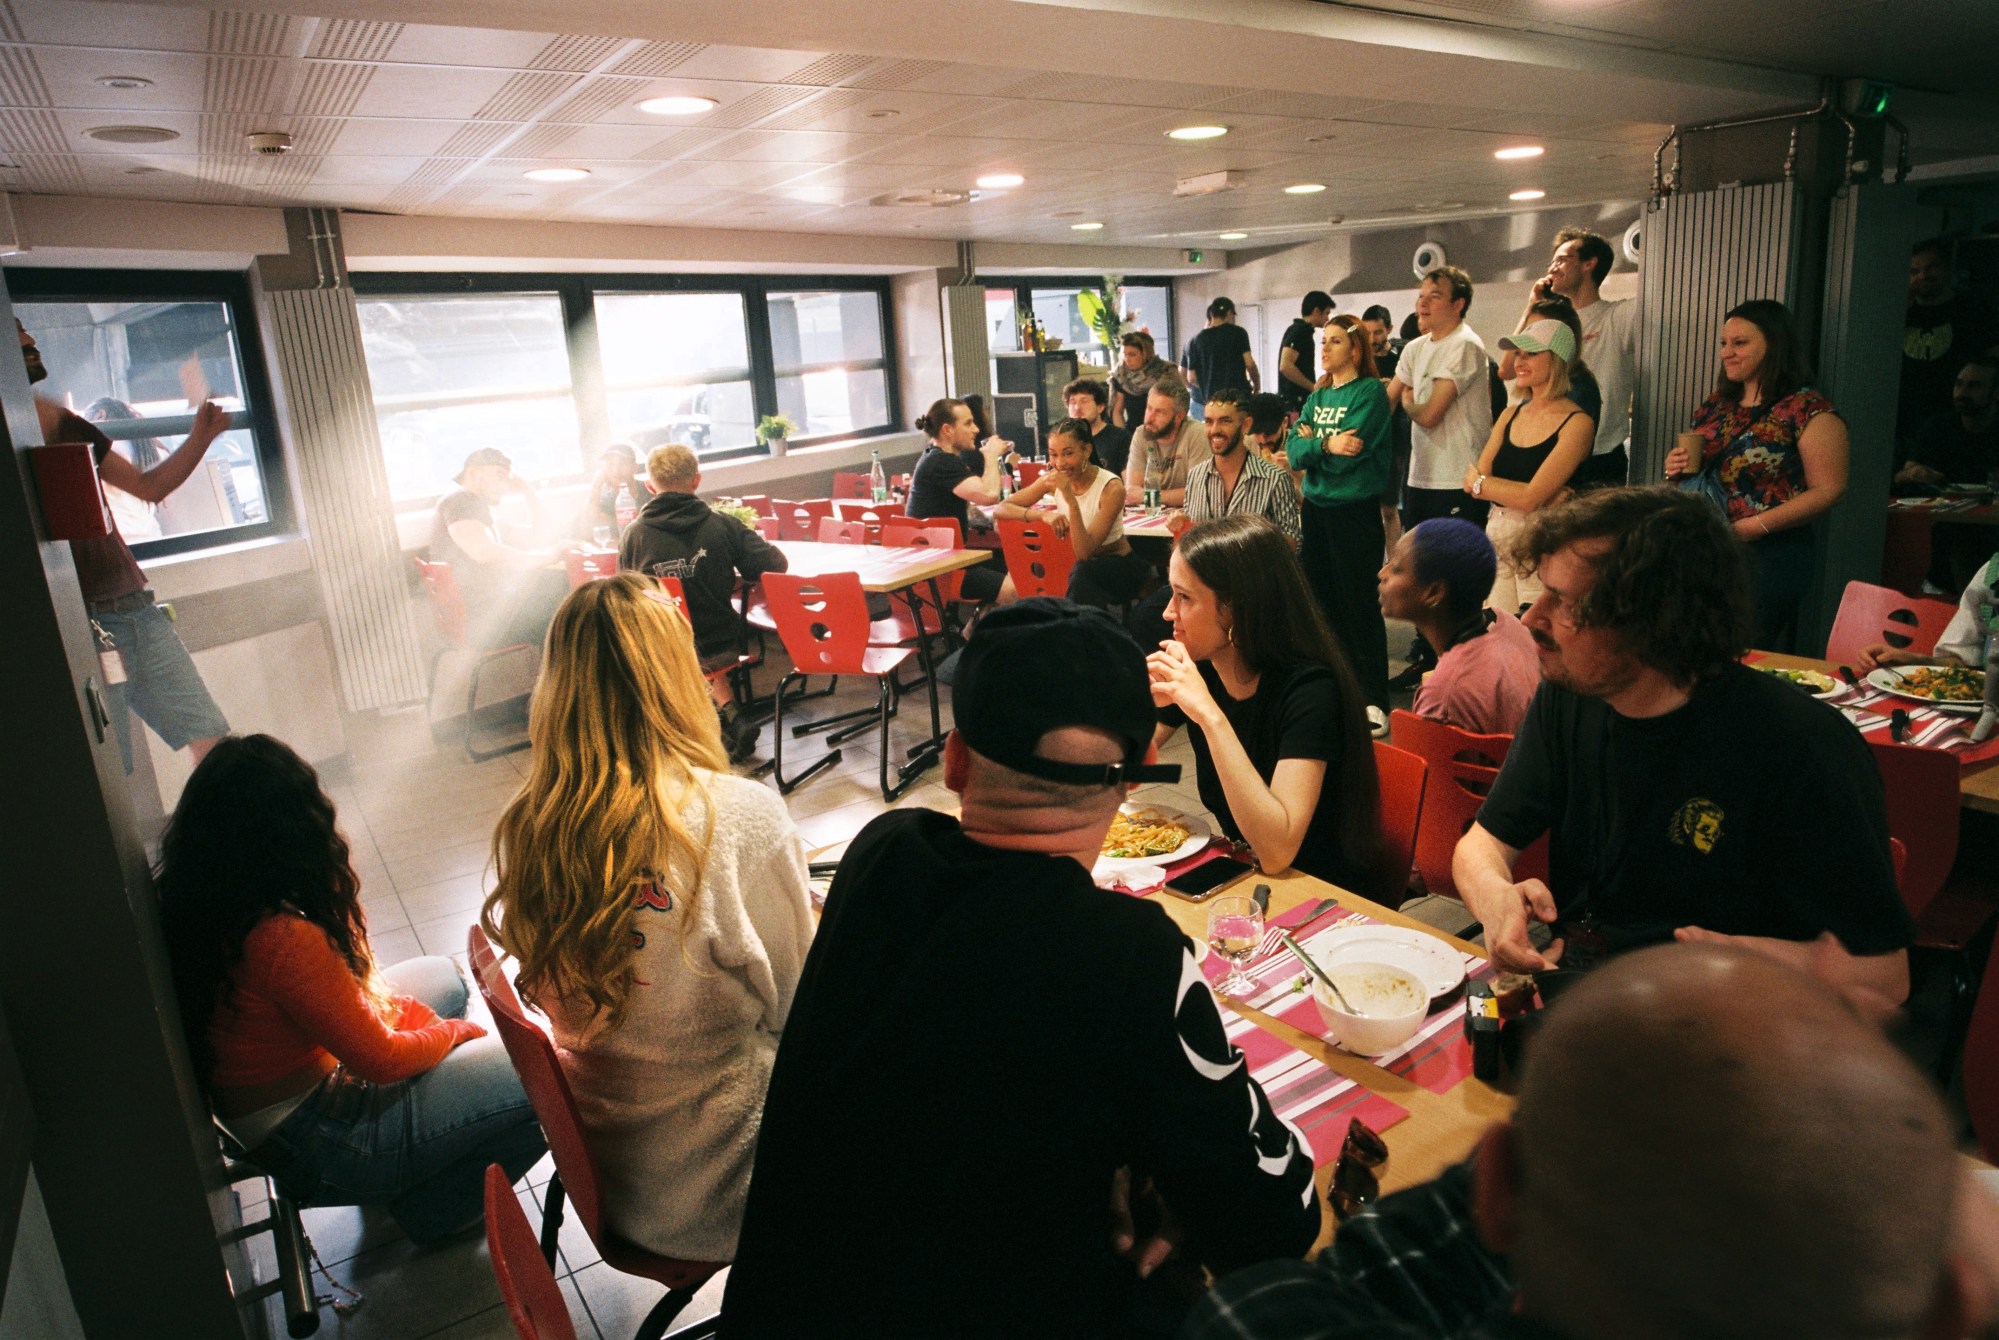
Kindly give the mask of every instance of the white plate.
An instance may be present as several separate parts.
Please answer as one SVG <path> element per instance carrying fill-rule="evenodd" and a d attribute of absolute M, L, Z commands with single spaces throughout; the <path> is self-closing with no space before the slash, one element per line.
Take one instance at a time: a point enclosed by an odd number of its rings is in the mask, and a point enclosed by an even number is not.
<path fill-rule="evenodd" d="M 1411 929 L 1384 925 L 1361 924 L 1334 929 L 1313 938 L 1307 947 L 1315 962 L 1327 970 L 1348 962 L 1378 962 L 1407 970 L 1422 981 L 1433 1000 L 1455 989 L 1467 976 L 1460 953 L 1431 935 Z"/>
<path fill-rule="evenodd" d="M 1133 803 L 1120 806 L 1120 812 L 1127 815 L 1140 811 L 1152 811 L 1169 821 L 1177 823 L 1187 828 L 1190 835 L 1174 851 L 1156 856 L 1144 856 L 1112 859 L 1134 861 L 1157 865 L 1171 864 L 1194 854 L 1210 841 L 1211 829 L 1204 819 L 1172 810 L 1166 806 Z"/>
<path fill-rule="evenodd" d="M 1824 675 L 1831 683 L 1830 687 L 1822 691 L 1790 679 L 1779 673 L 1779 667 L 1759 667 L 1764 673 L 1769 674 L 1811 694 L 1814 698 L 1827 699 L 1837 696 L 1844 691 L 1844 687 L 1834 675 Z M 1782 669 L 1792 669 L 1787 666 Z"/>
<path fill-rule="evenodd" d="M 1965 702 L 1940 702 L 1909 691 L 1902 686 L 1902 682 L 1893 670 L 1886 668 L 1878 668 L 1865 676 L 1865 681 L 1871 686 L 1908 701 L 1940 711 L 1976 714 L 1982 710 L 1983 704 L 1982 699 Z"/>

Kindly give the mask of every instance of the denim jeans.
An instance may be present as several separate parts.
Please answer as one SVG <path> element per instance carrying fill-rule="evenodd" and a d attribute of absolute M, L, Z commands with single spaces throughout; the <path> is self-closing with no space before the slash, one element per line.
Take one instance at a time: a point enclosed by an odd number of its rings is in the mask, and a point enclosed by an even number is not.
<path fill-rule="evenodd" d="M 165 609 L 149 601 L 128 610 L 95 609 L 90 617 L 113 641 L 123 660 L 128 682 L 109 686 L 109 708 L 127 774 L 134 766 L 129 707 L 175 752 L 195 741 L 227 735 L 229 725 L 209 693 Z"/>
<path fill-rule="evenodd" d="M 300 1205 L 385 1205 L 414 1244 L 430 1243 L 481 1221 L 485 1167 L 497 1161 L 515 1181 L 536 1163 L 546 1148 L 539 1124 L 497 1035 L 459 1045 L 431 1070 L 391 1084 L 368 1083 L 342 1068 L 327 1077 L 250 1155 Z M 450 958 L 426 957 L 399 962 L 382 973 L 394 991 L 421 999 L 442 1017 L 463 1017 L 468 987 Z"/>

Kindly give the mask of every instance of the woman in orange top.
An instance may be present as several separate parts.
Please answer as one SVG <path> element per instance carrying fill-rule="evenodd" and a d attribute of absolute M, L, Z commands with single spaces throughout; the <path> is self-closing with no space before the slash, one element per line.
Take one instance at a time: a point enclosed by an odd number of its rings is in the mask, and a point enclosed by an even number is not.
<path fill-rule="evenodd" d="M 418 958 L 378 971 L 371 952 L 347 844 L 312 767 L 269 735 L 226 738 L 194 769 L 164 836 L 157 882 L 168 949 L 190 1051 L 218 1119 L 289 1196 L 304 1205 L 384 1204 L 414 1243 L 426 1244 L 481 1223 L 484 1169 L 496 1161 L 518 1179 L 546 1149 L 540 1127 L 501 1045 L 463 1015 L 468 991 L 450 958 Z"/>

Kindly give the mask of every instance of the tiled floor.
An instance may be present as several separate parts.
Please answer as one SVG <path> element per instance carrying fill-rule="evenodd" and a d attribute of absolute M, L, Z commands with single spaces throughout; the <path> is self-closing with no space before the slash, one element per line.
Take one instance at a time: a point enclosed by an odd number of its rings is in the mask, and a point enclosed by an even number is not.
<path fill-rule="evenodd" d="M 384 964 L 424 953 L 462 956 L 490 880 L 488 869 L 493 824 L 526 775 L 531 755 L 521 752 L 472 765 L 454 745 L 434 745 L 419 711 L 350 721 L 351 765 L 325 774 L 359 871 L 375 956 Z M 422 1252 L 414 1248 L 383 1213 L 328 1207 L 304 1212 L 307 1230 L 332 1276 L 367 1300 L 347 1318 L 323 1306 L 321 1335 L 337 1340 L 503 1340 L 514 1335 L 493 1278 L 482 1233 Z M 605 1267 L 574 1221 L 565 1223 L 557 1272 L 581 1340 L 627 1340 L 661 1293 L 660 1287 Z M 870 732 L 841 746 L 843 760 L 790 795 L 789 808 L 808 851 L 843 841 L 885 809 L 876 785 L 877 736 Z M 1186 769 L 1179 785 L 1143 787 L 1136 797 L 1191 813 L 1205 813 L 1194 789 L 1192 752 L 1183 733 L 1162 754 Z M 834 698 L 803 705 L 786 724 L 873 704 L 872 685 L 848 679 Z M 899 757 L 928 727 L 927 703 L 913 696 L 891 728 L 891 746 Z M 897 806 L 952 807 L 935 766 L 895 802 Z M 714 1315 L 726 1274 L 713 1281 L 682 1314 L 676 1330 Z M 540 1195 L 552 1168 L 546 1159 L 517 1191 L 532 1223 L 540 1223 Z M 788 773 L 826 753 L 823 736 L 785 741 Z M 772 727 L 765 725 L 760 758 L 768 758 Z M 273 1306 L 273 1334 L 285 1333 Z"/>

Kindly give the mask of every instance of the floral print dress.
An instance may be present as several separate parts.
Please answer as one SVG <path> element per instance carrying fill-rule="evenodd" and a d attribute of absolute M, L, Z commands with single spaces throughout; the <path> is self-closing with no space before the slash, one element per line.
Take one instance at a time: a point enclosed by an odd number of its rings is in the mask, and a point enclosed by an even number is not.
<path fill-rule="evenodd" d="M 1804 463 L 1798 444 L 1808 424 L 1820 414 L 1834 412 L 1830 400 L 1812 388 L 1803 388 L 1773 403 L 1749 407 L 1711 394 L 1694 417 L 1693 429 L 1706 439 L 1700 468 L 1715 470 L 1725 495 L 1728 520 L 1740 520 L 1775 507 L 1806 491 Z"/>

